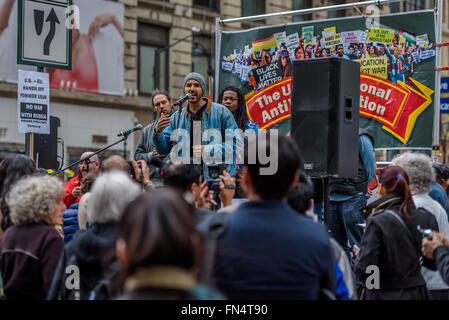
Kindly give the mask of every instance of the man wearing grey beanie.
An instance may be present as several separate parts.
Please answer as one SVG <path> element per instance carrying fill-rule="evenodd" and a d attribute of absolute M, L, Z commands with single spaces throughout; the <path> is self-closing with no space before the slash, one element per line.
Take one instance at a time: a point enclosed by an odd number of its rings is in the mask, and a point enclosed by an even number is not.
<path fill-rule="evenodd" d="M 185 163 L 186 159 L 190 162 L 191 155 L 197 164 L 201 163 L 203 167 L 204 176 L 207 181 L 210 178 L 208 174 L 207 165 L 213 163 L 226 163 L 226 169 L 231 175 L 235 177 L 236 165 L 235 159 L 237 150 L 243 145 L 240 135 L 233 135 L 235 139 L 226 139 L 233 130 L 239 130 L 231 112 L 227 108 L 204 97 L 206 86 L 203 76 L 197 73 L 193 72 L 184 77 L 184 94 L 192 94 L 185 108 L 181 108 L 171 115 L 163 115 L 156 124 L 153 139 L 153 143 L 158 153 L 164 155 L 170 154 L 172 159 L 179 159 Z M 218 130 L 221 134 L 221 140 L 214 135 Z M 232 159 L 224 156 L 232 152 Z"/>

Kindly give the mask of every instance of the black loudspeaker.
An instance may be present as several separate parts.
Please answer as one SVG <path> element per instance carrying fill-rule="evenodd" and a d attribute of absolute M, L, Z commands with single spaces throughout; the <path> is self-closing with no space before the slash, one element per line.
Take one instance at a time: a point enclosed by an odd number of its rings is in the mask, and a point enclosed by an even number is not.
<path fill-rule="evenodd" d="M 357 176 L 358 162 L 358 142 L 360 86 L 360 63 L 335 57 L 293 61 L 292 84 L 291 119 L 291 135 L 298 144 L 304 163 L 303 170 L 312 177 L 330 177 L 353 178 Z"/>
<path fill-rule="evenodd" d="M 56 117 L 50 116 L 50 134 L 34 134 L 34 160 L 38 162 L 38 167 L 48 169 L 58 169 L 57 150 L 58 128 L 60 125 L 60 119 Z M 29 148 L 30 134 L 26 134 L 25 145 L 26 151 L 28 156 Z"/>

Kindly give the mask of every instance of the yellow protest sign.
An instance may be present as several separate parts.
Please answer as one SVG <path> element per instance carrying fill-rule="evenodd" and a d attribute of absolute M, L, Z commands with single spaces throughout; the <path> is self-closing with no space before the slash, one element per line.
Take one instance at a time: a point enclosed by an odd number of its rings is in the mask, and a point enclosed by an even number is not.
<path fill-rule="evenodd" d="M 332 36 L 324 37 L 324 43 L 326 48 L 332 48 L 339 44 L 341 44 L 341 35 L 342 34 L 338 33 L 333 35 Z"/>
<path fill-rule="evenodd" d="M 387 29 L 383 28 L 371 28 L 369 34 L 368 42 L 383 43 L 392 43 L 394 36 L 394 30 Z"/>
<path fill-rule="evenodd" d="M 387 79 L 388 72 L 387 66 L 388 62 L 388 58 L 386 57 L 376 57 L 372 58 L 367 58 L 356 60 L 356 61 L 360 63 L 361 69 L 360 67 L 360 72 L 380 77 L 384 79 Z"/>
<path fill-rule="evenodd" d="M 323 38 L 324 37 L 328 37 L 336 34 L 336 27 L 334 26 L 326 28 L 322 31 Z"/>

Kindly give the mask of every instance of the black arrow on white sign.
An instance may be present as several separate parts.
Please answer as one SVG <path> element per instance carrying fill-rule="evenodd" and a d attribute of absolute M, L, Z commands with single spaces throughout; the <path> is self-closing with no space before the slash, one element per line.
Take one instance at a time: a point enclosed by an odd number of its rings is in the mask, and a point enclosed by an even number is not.
<path fill-rule="evenodd" d="M 46 22 L 50 22 L 50 30 L 44 42 L 44 55 L 50 55 L 50 45 L 55 35 L 56 23 L 60 24 L 60 23 L 55 12 L 53 8 L 45 21 Z"/>

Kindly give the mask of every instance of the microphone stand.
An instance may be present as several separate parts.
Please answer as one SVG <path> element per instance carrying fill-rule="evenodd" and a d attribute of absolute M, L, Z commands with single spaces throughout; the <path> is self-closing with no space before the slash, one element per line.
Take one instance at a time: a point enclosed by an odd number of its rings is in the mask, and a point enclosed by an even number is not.
<path fill-rule="evenodd" d="M 104 151 L 121 142 L 123 142 L 127 140 L 129 134 L 123 134 L 122 132 L 122 136 L 121 139 L 101 149 L 96 151 L 92 154 L 81 159 L 75 162 L 64 168 L 63 168 L 56 172 L 52 174 L 52 176 L 60 173 L 75 166 L 76 165 L 84 161 L 86 163 L 87 167 L 87 173 L 88 171 L 90 160 L 91 157 L 100 153 Z"/>

